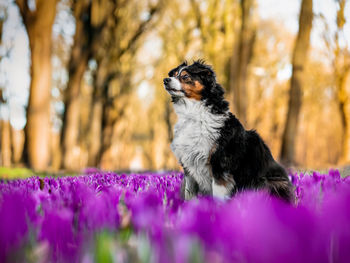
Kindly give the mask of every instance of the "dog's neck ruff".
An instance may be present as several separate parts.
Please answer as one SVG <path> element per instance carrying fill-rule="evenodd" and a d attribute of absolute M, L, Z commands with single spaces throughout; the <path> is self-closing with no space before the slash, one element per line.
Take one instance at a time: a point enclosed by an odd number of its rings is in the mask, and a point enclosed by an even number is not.
<path fill-rule="evenodd" d="M 178 120 L 183 119 L 190 119 L 194 120 L 195 119 L 203 121 L 207 121 L 211 123 L 210 120 L 216 123 L 223 119 L 224 119 L 225 121 L 228 116 L 229 111 L 228 110 L 222 114 L 216 114 L 212 113 L 211 108 L 211 106 L 207 106 L 205 102 L 206 101 L 201 101 L 193 99 L 183 97 L 179 97 L 174 106 L 175 113 L 177 114 L 178 118 Z"/>
<path fill-rule="evenodd" d="M 173 151 L 178 160 L 183 166 L 195 179 L 203 191 L 212 192 L 212 178 L 210 172 L 209 160 L 210 154 L 220 136 L 220 131 L 228 117 L 228 112 L 221 114 L 213 114 L 208 106 L 206 106 L 204 102 L 186 98 L 174 103 L 174 108 L 178 118 L 178 120 L 174 128 L 174 139 L 171 145 Z"/>

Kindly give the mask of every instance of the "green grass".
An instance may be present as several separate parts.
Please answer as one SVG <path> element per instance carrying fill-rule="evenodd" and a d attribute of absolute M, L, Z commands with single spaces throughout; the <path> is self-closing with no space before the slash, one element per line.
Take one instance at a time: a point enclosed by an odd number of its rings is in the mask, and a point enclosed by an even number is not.
<path fill-rule="evenodd" d="M 4 167 L 0 167 L 0 178 L 7 179 L 24 178 L 29 177 L 34 175 L 33 171 L 27 168 L 14 168 Z"/>
<path fill-rule="evenodd" d="M 34 171 L 28 168 L 20 167 L 0 167 L 0 179 L 10 179 L 27 178 L 32 176 L 47 177 L 53 177 L 72 176 L 76 176 L 82 173 L 67 171 Z"/>
<path fill-rule="evenodd" d="M 21 167 L 11 167 L 13 168 L 7 167 L 0 167 L 0 179 L 10 179 L 25 178 L 30 177 L 35 175 L 36 176 L 44 177 L 51 176 L 55 177 L 62 176 L 75 176 L 79 174 L 81 174 L 77 172 L 61 171 L 50 172 L 50 171 L 43 172 L 43 171 L 39 172 L 35 172 L 32 170 L 27 168 Z M 303 172 L 304 173 L 312 174 L 312 172 L 316 171 L 320 173 L 327 174 L 329 169 L 315 169 L 297 168 L 293 170 L 299 173 Z M 341 177 L 345 177 L 350 175 L 350 166 L 345 166 L 343 167 L 335 167 L 332 169 L 337 169 L 340 171 Z"/>

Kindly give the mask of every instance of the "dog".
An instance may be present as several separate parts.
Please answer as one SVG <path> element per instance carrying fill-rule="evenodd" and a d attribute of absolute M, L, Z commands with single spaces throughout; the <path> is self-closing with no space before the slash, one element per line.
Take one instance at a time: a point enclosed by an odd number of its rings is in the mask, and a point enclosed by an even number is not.
<path fill-rule="evenodd" d="M 174 137 L 171 145 L 171 149 L 184 170 L 184 177 L 181 188 L 181 195 L 186 200 L 192 199 L 193 197 L 211 195 L 218 198 L 225 199 L 231 198 L 235 193 L 245 190 L 254 190 L 265 189 L 273 195 L 289 202 L 293 202 L 294 196 L 293 187 L 284 168 L 275 161 L 269 149 L 262 139 L 255 130 L 246 130 L 240 122 L 229 110 L 229 104 L 224 98 L 224 90 L 216 79 L 216 75 L 211 66 L 207 65 L 204 61 L 198 60 L 189 65 L 185 62 L 170 71 L 163 81 L 166 91 L 170 94 L 174 109 L 178 119 L 174 127 Z"/>

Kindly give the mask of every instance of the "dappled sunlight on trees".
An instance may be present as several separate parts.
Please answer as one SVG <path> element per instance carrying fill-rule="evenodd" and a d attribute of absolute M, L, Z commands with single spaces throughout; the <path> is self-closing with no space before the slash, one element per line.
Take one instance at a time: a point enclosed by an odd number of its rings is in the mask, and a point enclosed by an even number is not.
<path fill-rule="evenodd" d="M 58 170 L 63 169 L 75 171 L 88 167 L 97 167 L 114 170 L 140 170 L 181 169 L 169 148 L 176 119 L 168 94 L 164 90 L 162 81 L 169 71 L 184 60 L 192 61 L 201 58 L 214 67 L 218 81 L 226 90 L 225 98 L 230 102 L 230 109 L 244 124 L 247 129 L 256 129 L 269 146 L 274 156 L 289 166 L 323 168 L 332 165 L 347 165 L 350 161 L 350 105 L 349 101 L 350 71 L 349 0 L 335 0 L 328 10 L 320 9 L 320 3 L 310 0 L 302 0 L 296 13 L 301 10 L 298 30 L 293 31 L 281 17 L 266 16 L 261 8 L 261 0 L 188 0 L 184 1 L 146 0 L 112 0 L 94 1 L 80 0 L 7 1 L 0 9 L 0 76 L 5 76 L 0 82 L 1 100 L 0 105 L 1 155 L 0 166 L 28 166 L 36 170 Z M 4 32 L 12 26 L 14 14 L 20 17 L 28 35 L 31 67 L 28 71 L 31 80 L 29 101 L 26 110 L 26 128 L 21 129 L 12 125 L 16 120 L 13 113 L 14 95 L 9 96 L 11 87 L 5 77 L 12 76 L 3 65 L 11 56 L 11 41 Z M 23 93 L 27 92 L 28 87 L 23 87 Z"/>

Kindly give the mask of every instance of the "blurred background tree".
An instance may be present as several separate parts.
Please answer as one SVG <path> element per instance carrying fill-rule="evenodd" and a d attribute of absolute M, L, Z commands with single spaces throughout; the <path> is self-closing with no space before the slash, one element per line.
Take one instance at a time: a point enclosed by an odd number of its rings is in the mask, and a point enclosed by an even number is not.
<path fill-rule="evenodd" d="M 338 105 L 341 121 L 342 130 L 341 133 L 342 146 L 340 160 L 343 163 L 350 163 L 350 112 L 349 97 L 347 88 L 347 80 L 350 70 L 350 52 L 349 48 L 348 43 L 344 42 L 344 26 L 346 22 L 345 15 L 345 8 L 346 0 L 338 0 L 338 8 L 336 20 L 336 30 L 334 34 L 333 45 L 333 69 L 334 73 L 333 77 L 335 78 L 336 97 L 336 101 Z M 328 48 L 331 45 L 328 43 Z"/>
<path fill-rule="evenodd" d="M 203 58 L 215 68 L 219 82 L 224 86 L 231 109 L 249 129 L 256 129 L 271 148 L 274 156 L 289 166 L 316 168 L 350 164 L 349 92 L 350 52 L 348 42 L 350 38 L 350 25 L 346 18 L 350 13 L 348 0 L 330 0 L 318 2 L 304 0 L 282 3 L 277 0 L 188 0 L 184 1 L 146 0 L 5 0 L 0 6 L 0 68 L 1 166 L 27 166 L 36 170 L 66 170 L 77 171 L 86 167 L 100 167 L 104 169 L 129 170 L 180 169 L 169 147 L 176 118 L 168 95 L 161 84 L 168 71 L 183 61 Z"/>
<path fill-rule="evenodd" d="M 1 163 L 5 166 L 9 166 L 11 163 L 11 143 L 10 145 L 11 136 L 10 129 L 11 129 L 9 120 L 6 116 L 2 116 L 6 114 L 2 112 L 6 109 L 7 111 L 7 102 L 4 96 L 4 87 L 0 86 L 0 107 L 1 111 L 2 109 L 0 122 L 1 140 Z M 6 21 L 7 17 L 7 10 L 6 6 L 0 6 L 0 46 L 3 46 L 2 40 L 3 34 L 3 30 L 4 22 Z M 2 51 L 0 54 L 0 62 L 6 54 Z"/>
<path fill-rule="evenodd" d="M 313 0 L 302 0 L 299 18 L 299 29 L 293 52 L 292 61 L 292 75 L 290 85 L 288 106 L 286 122 L 282 138 L 281 155 L 280 157 L 282 162 L 287 165 L 295 164 L 295 140 L 298 127 L 300 110 L 302 103 L 302 90 L 307 59 L 308 51 L 310 44 L 310 38 L 313 16 Z"/>
<path fill-rule="evenodd" d="M 26 119 L 27 119 L 26 129 L 25 133 L 26 137 L 24 151 L 25 163 L 36 170 L 43 170 L 47 169 L 51 158 L 50 151 L 50 125 L 51 73 L 52 28 L 56 13 L 56 5 L 58 0 L 40 0 L 36 1 L 16 0 L 22 19 L 28 35 L 31 57 L 31 65 L 30 72 L 31 78 L 29 96 Z"/>
<path fill-rule="evenodd" d="M 254 0 L 240 0 L 240 28 L 238 34 L 236 43 L 237 47 L 233 49 L 233 53 L 231 59 L 231 67 L 229 87 L 233 94 L 234 100 L 230 103 L 233 103 L 233 110 L 237 116 L 241 121 L 243 125 L 247 126 L 247 122 L 248 92 L 247 86 L 248 66 L 251 62 L 256 36 L 256 26 L 254 17 L 256 17 L 255 2 Z"/>

